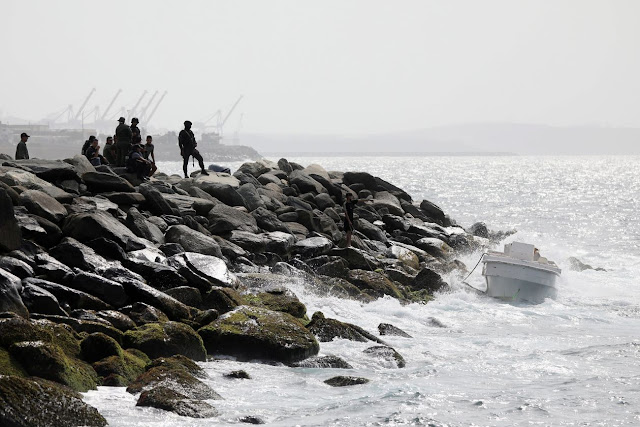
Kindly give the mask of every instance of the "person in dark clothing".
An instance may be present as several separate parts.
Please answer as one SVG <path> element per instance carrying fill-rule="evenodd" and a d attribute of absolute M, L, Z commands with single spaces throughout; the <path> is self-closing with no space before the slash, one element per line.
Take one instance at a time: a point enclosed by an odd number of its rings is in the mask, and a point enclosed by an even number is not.
<path fill-rule="evenodd" d="M 113 138 L 112 136 L 108 136 L 106 142 L 106 144 L 104 150 L 104 156 L 108 162 L 110 164 L 116 165 L 116 148 L 114 143 L 113 142 Z"/>
<path fill-rule="evenodd" d="M 96 140 L 96 137 L 93 135 L 91 135 L 88 140 L 85 141 L 81 150 L 81 154 L 86 156 L 88 148 L 92 145 L 94 140 Z"/>
<path fill-rule="evenodd" d="M 203 159 L 196 147 L 197 145 L 194 134 L 191 130 L 192 122 L 188 121 L 184 121 L 185 130 L 180 131 L 178 144 L 180 148 L 180 152 L 183 159 L 183 165 L 184 177 L 188 178 L 187 170 L 189 157 L 193 156 L 194 159 L 198 160 L 202 175 L 209 175 L 204 166 Z"/>
<path fill-rule="evenodd" d="M 135 117 L 131 119 L 131 124 L 130 128 L 132 133 L 132 139 L 135 138 L 136 135 L 141 137 L 141 132 L 139 128 L 138 127 L 139 122 L 138 118 L 135 118 Z M 136 143 L 134 142 L 133 142 L 134 144 Z"/>
<path fill-rule="evenodd" d="M 21 133 L 21 139 L 16 148 L 15 160 L 25 159 L 29 159 L 29 154 L 28 149 L 26 143 L 28 139 L 30 136 L 26 133 L 22 132 L 24 133 Z"/>
<path fill-rule="evenodd" d="M 136 144 L 132 146 L 132 150 L 129 156 L 127 163 L 127 171 L 132 173 L 136 173 L 137 177 L 142 180 L 147 180 L 150 173 L 151 167 L 150 162 L 143 157 L 142 152 L 143 149 L 141 144 Z"/>
<path fill-rule="evenodd" d="M 91 137 L 95 139 L 93 139 L 91 145 L 87 149 L 85 153 L 86 157 L 90 161 L 92 165 L 97 166 L 103 165 L 107 165 L 110 163 L 100 154 L 99 150 L 100 148 L 98 139 L 94 137 Z"/>
<path fill-rule="evenodd" d="M 132 132 L 130 127 L 125 124 L 125 117 L 121 117 L 117 120 L 120 122 L 115 131 L 117 141 L 116 144 L 116 166 L 121 167 L 125 166 L 126 164 L 125 160 L 128 153 L 130 152 L 131 148 Z"/>
<path fill-rule="evenodd" d="M 345 215 L 344 224 L 344 230 L 346 234 L 346 246 L 349 247 L 351 246 L 352 233 L 354 229 L 354 207 L 359 203 L 364 203 L 368 200 L 362 199 L 353 200 L 353 195 L 350 193 L 346 193 L 346 200 L 344 204 Z"/>
<path fill-rule="evenodd" d="M 151 176 L 157 171 L 157 167 L 155 161 L 154 146 L 152 142 L 153 139 L 151 135 L 146 135 L 146 143 L 143 147 L 143 156 L 146 160 L 150 161 L 151 169 L 149 176 Z"/>

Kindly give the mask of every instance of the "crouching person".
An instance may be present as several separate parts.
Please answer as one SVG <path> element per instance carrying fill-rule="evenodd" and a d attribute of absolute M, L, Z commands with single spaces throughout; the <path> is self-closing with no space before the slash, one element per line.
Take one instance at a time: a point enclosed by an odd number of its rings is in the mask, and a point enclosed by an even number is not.
<path fill-rule="evenodd" d="M 151 162 L 145 159 L 142 154 L 143 148 L 141 144 L 134 144 L 127 163 L 127 171 L 131 173 L 135 173 L 139 179 L 146 181 L 151 173 Z"/>

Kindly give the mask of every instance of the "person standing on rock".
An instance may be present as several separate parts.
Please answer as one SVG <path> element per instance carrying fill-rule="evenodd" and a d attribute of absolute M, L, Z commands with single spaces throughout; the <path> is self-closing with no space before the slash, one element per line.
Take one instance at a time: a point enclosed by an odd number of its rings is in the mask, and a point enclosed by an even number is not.
<path fill-rule="evenodd" d="M 120 122 L 116 129 L 116 166 L 123 167 L 127 164 L 125 160 L 127 155 L 131 149 L 131 145 L 132 133 L 131 128 L 125 124 L 125 117 L 121 117 L 117 120 Z"/>
<path fill-rule="evenodd" d="M 26 133 L 22 132 L 20 136 L 22 138 L 21 139 L 17 146 L 16 151 L 15 158 L 16 160 L 25 159 L 29 159 L 29 154 L 28 149 L 26 143 L 28 139 L 30 136 Z"/>
<path fill-rule="evenodd" d="M 359 203 L 364 203 L 368 200 L 363 199 L 353 200 L 353 195 L 350 193 L 346 193 L 346 200 L 344 204 L 345 215 L 344 224 L 344 228 L 346 235 L 346 246 L 349 247 L 351 246 L 352 233 L 354 229 L 354 207 Z"/>
<path fill-rule="evenodd" d="M 184 121 L 185 130 L 180 131 L 178 144 L 180 148 L 180 152 L 183 159 L 183 165 L 184 177 L 188 178 L 187 170 L 189 157 L 193 156 L 193 158 L 198 160 L 202 175 L 209 175 L 205 169 L 202 156 L 196 148 L 197 145 L 193 131 L 191 131 L 192 122 L 188 121 Z"/>
<path fill-rule="evenodd" d="M 141 132 L 139 128 L 138 127 L 139 122 L 138 118 L 132 118 L 131 120 L 131 124 L 130 128 L 132 133 L 132 138 L 133 140 L 136 136 L 136 135 L 140 137 L 140 142 L 141 140 Z"/>

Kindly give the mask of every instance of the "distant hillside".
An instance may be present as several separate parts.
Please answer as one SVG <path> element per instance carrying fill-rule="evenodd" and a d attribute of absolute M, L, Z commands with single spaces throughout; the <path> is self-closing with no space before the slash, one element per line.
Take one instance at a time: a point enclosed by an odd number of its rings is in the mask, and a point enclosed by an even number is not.
<path fill-rule="evenodd" d="M 498 153 L 539 154 L 640 154 L 640 128 L 618 128 L 593 126 L 571 127 L 561 127 L 525 124 L 468 124 L 462 125 L 437 127 L 412 131 L 357 136 L 329 135 L 242 134 L 242 143 L 250 146 L 263 154 L 292 152 L 299 153 L 309 152 L 320 153 L 402 153 Z"/>

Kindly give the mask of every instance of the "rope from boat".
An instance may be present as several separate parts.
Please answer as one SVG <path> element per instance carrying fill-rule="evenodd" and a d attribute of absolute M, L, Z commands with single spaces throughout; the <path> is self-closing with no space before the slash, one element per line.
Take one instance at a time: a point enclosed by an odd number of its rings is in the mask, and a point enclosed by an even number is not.
<path fill-rule="evenodd" d="M 486 293 L 486 290 L 483 291 L 476 288 L 467 283 L 466 281 L 468 278 L 475 270 L 482 260 L 485 254 L 484 252 L 474 267 L 468 275 L 463 279 L 462 283 L 467 286 L 473 289 L 478 292 Z"/>

